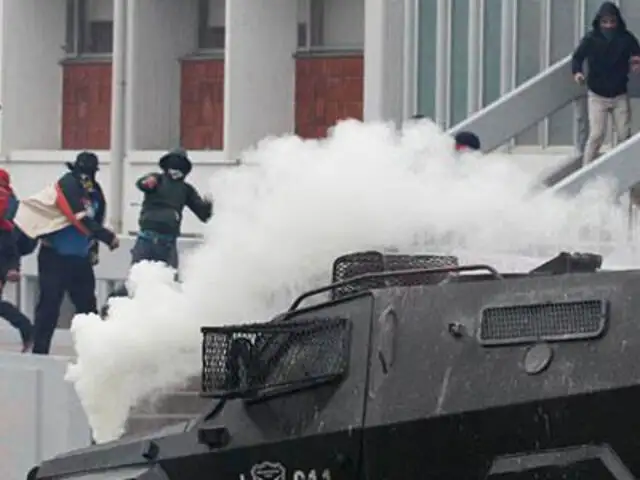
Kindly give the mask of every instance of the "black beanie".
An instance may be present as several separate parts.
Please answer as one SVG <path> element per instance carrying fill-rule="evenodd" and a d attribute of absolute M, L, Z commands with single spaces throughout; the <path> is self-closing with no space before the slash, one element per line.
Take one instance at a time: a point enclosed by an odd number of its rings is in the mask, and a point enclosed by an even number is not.
<path fill-rule="evenodd" d="M 456 149 L 465 148 L 473 150 L 481 150 L 481 145 L 478 136 L 471 132 L 463 131 L 456 134 L 455 137 Z"/>
<path fill-rule="evenodd" d="M 159 162 L 160 169 L 166 172 L 169 169 L 175 169 L 181 171 L 186 176 L 192 171 L 192 164 L 186 151 L 181 148 L 177 148 L 162 156 Z"/>
<path fill-rule="evenodd" d="M 74 163 L 68 163 L 66 164 L 69 170 L 73 172 L 81 173 L 89 175 L 94 175 L 99 169 L 99 160 L 96 154 L 92 152 L 84 151 L 78 154 Z"/>

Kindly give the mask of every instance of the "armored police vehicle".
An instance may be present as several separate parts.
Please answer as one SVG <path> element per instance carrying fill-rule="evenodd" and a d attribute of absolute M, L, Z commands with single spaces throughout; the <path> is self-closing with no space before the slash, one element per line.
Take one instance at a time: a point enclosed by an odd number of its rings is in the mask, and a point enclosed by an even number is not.
<path fill-rule="evenodd" d="M 455 257 L 385 254 L 373 251 L 347 254 L 334 261 L 332 283 L 299 296 L 288 310 L 269 322 L 202 329 L 202 395 L 211 397 L 210 406 L 193 420 L 152 434 L 125 439 L 61 455 L 33 468 L 28 479 L 55 480 L 331 480 L 578 479 L 640 479 L 640 318 L 640 271 L 604 271 L 598 255 L 562 253 L 530 272 L 504 274 L 489 265 L 460 265 Z"/>

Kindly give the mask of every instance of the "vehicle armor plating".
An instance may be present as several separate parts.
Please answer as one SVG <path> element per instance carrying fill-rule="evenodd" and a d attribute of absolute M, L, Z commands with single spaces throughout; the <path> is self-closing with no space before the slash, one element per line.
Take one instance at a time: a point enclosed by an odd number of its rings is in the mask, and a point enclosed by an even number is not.
<path fill-rule="evenodd" d="M 393 255 L 362 251 L 340 257 L 334 262 L 332 284 L 299 296 L 288 311 L 267 323 L 202 329 L 202 396 L 211 397 L 210 407 L 192 421 L 145 436 L 129 438 L 64 454 L 42 463 L 30 472 L 28 479 L 262 480 L 503 479 L 640 479 L 640 321 L 640 271 L 603 271 L 598 255 L 562 253 L 529 273 L 503 275 L 488 265 L 458 265 L 456 257 Z"/>

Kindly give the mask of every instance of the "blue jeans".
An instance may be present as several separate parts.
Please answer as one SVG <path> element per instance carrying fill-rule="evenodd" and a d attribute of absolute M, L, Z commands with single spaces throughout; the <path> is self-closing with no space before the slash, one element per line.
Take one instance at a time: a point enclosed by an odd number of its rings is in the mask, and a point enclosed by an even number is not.
<path fill-rule="evenodd" d="M 132 265 L 144 260 L 164 262 L 176 270 L 178 266 L 177 238 L 166 238 L 151 236 L 138 236 L 134 245 L 131 251 L 132 257 Z"/>

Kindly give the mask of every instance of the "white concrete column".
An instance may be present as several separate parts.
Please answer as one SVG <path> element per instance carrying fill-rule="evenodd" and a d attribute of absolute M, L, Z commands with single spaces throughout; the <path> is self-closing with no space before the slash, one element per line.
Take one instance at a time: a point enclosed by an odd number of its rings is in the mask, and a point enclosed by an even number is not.
<path fill-rule="evenodd" d="M 364 85 L 364 121 L 393 121 L 399 124 L 404 120 L 404 74 L 412 70 L 405 67 L 405 0 L 365 0 Z M 406 61 L 412 60 L 408 57 Z"/>
<path fill-rule="evenodd" d="M 128 102 L 131 106 L 130 118 L 131 122 L 129 148 L 136 150 L 164 150 L 177 147 L 180 143 L 180 104 L 181 70 L 180 59 L 195 51 L 197 44 L 198 21 L 197 14 L 197 0 L 168 1 L 148 0 L 137 0 L 129 4 L 129 53 L 130 57 L 128 79 L 130 83 L 130 96 Z"/>
<path fill-rule="evenodd" d="M 60 145 L 61 130 L 62 78 L 60 61 L 64 58 L 65 53 L 63 47 L 65 36 L 66 14 L 66 0 L 1 0 L 0 5 L 1 66 L 0 71 L 2 75 L 0 101 L 2 105 L 2 153 L 23 149 L 58 149 Z"/>
<path fill-rule="evenodd" d="M 224 98 L 224 148 L 227 159 L 234 159 L 244 150 L 267 136 L 293 133 L 295 120 L 294 102 L 295 98 L 295 61 L 293 57 L 297 43 L 297 9 L 291 0 L 271 0 L 267 2 L 251 0 L 234 0 L 226 2 L 226 32 Z"/>
<path fill-rule="evenodd" d="M 417 109 L 417 86 L 418 64 L 418 44 L 419 20 L 419 0 L 404 0 L 404 7 L 403 11 L 404 19 L 404 28 L 403 41 L 404 47 L 403 60 L 403 106 L 402 117 L 408 118 L 415 114 Z"/>
<path fill-rule="evenodd" d="M 111 126 L 111 159 L 109 171 L 111 192 L 108 212 L 110 225 L 116 233 L 122 233 L 123 218 L 124 170 L 126 139 L 126 118 L 127 40 L 127 0 L 114 0 L 114 21 L 113 32 L 114 44 L 112 60 L 112 81 Z"/>
<path fill-rule="evenodd" d="M 137 65 L 139 55 L 136 46 L 137 39 L 136 36 L 140 2 L 128 2 L 126 10 L 126 28 L 125 65 L 126 63 L 125 76 L 126 88 L 124 94 L 124 101 L 126 106 L 124 114 L 124 148 L 125 156 L 135 148 L 136 123 L 134 116 L 134 103 L 136 95 L 139 90 L 140 86 L 136 85 Z M 126 177 L 126 173 L 124 173 L 122 178 Z"/>

